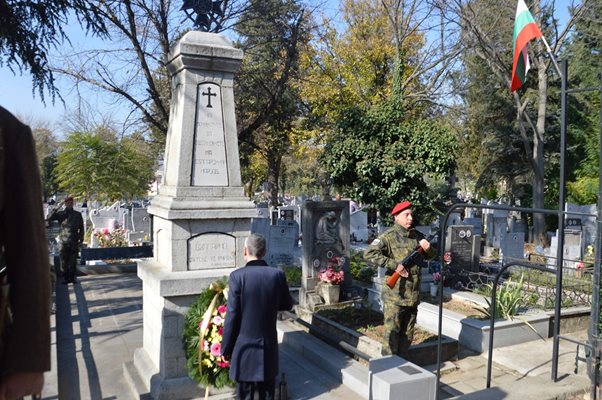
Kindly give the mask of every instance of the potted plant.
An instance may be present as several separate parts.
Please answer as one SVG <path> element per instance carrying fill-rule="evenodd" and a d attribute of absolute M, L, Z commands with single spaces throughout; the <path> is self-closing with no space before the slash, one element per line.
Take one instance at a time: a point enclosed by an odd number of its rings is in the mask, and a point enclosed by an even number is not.
<path fill-rule="evenodd" d="M 317 288 L 318 293 L 324 300 L 325 304 L 331 304 L 339 302 L 340 286 L 344 279 L 344 272 L 342 269 L 345 263 L 344 257 L 332 257 L 327 261 L 326 268 L 318 272 L 318 277 L 319 281 Z"/>

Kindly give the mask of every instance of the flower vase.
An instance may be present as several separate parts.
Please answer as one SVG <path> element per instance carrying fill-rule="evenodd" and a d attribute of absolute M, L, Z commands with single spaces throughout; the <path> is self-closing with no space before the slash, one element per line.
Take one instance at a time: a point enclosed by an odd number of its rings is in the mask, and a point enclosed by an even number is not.
<path fill-rule="evenodd" d="M 430 283 L 430 293 L 431 297 L 435 297 L 438 295 L 438 291 L 439 285 L 436 283 Z"/>
<path fill-rule="evenodd" d="M 339 302 L 340 290 L 340 286 L 322 282 L 320 285 L 320 294 L 323 299 L 325 304 L 334 304 Z"/>

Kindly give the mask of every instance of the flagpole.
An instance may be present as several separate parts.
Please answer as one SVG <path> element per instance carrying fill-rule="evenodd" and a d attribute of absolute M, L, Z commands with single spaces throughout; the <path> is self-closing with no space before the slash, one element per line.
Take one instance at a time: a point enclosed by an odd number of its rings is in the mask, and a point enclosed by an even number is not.
<path fill-rule="evenodd" d="M 543 35 L 540 37 L 543 42 L 555 68 L 557 73 L 559 77 L 563 78 L 563 75 L 557 62 L 551 49 L 546 40 L 544 36 Z"/>

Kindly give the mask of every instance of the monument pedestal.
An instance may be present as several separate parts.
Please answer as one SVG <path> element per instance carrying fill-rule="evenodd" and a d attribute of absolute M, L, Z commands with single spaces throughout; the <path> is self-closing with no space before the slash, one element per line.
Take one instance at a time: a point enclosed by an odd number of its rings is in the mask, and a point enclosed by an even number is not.
<path fill-rule="evenodd" d="M 152 260 L 138 263 L 138 275 L 143 282 L 143 347 L 136 349 L 133 362 L 125 365 L 125 372 L 132 388 L 132 382 L 141 381 L 144 385 L 135 389 L 138 395 L 149 393 L 152 399 L 177 399 L 202 397 L 205 389 L 189 378 L 182 341 L 182 333 L 185 315 L 190 304 L 195 301 L 199 293 L 206 288 L 219 276 L 227 276 L 233 269 L 227 269 L 196 271 L 168 272 L 165 267 Z M 232 389 L 214 390 L 210 393 L 231 393 Z"/>
<path fill-rule="evenodd" d="M 148 210 L 153 217 L 154 259 L 138 263 L 138 275 L 143 282 L 143 347 L 136 350 L 133 361 L 124 365 L 124 374 L 137 398 L 144 395 L 153 399 L 186 399 L 203 397 L 205 389 L 189 378 L 182 336 L 185 316 L 190 306 L 213 281 L 227 277 L 237 267 L 244 265 L 243 254 L 244 241 L 250 232 L 251 218 L 258 216 L 258 211 L 245 196 L 241 183 L 234 107 L 233 84 L 234 73 L 242 61 L 242 51 L 234 48 L 228 40 L 216 34 L 192 31 L 185 34 L 170 52 L 167 68 L 170 72 L 173 92 L 165 155 L 165 169 L 158 195 L 152 200 Z M 232 389 L 218 390 L 209 388 L 213 398 L 232 398 Z"/>

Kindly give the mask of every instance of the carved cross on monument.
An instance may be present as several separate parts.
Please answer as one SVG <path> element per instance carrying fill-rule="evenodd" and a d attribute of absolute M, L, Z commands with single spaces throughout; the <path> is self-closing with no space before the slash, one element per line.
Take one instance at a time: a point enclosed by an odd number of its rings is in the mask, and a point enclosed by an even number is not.
<path fill-rule="evenodd" d="M 211 101 L 211 97 L 213 96 L 217 96 L 217 94 L 211 92 L 211 87 L 208 87 L 207 91 L 200 94 L 203 96 L 208 96 L 207 108 L 212 108 Z"/>

